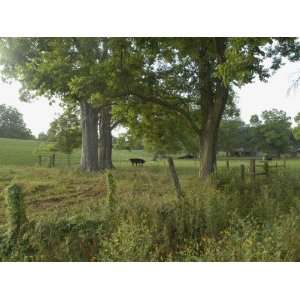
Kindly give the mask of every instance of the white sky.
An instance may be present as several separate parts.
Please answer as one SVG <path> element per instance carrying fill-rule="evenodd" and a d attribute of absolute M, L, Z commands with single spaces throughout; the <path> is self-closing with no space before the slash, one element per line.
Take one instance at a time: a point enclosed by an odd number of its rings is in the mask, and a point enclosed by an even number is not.
<path fill-rule="evenodd" d="M 260 82 L 259 80 L 253 83 L 243 86 L 238 93 L 239 98 L 237 106 L 241 109 L 241 117 L 244 121 L 248 122 L 252 114 L 259 114 L 263 111 L 275 108 L 283 110 L 287 113 L 287 115 L 293 118 L 300 110 L 300 85 L 298 90 L 294 90 L 287 96 L 287 92 L 292 83 L 293 79 L 300 75 L 300 62 L 294 63 L 289 62 L 280 69 L 269 79 L 267 83 Z"/>
<path fill-rule="evenodd" d="M 291 84 L 292 80 L 298 73 L 300 76 L 300 62 L 296 63 L 288 63 L 273 75 L 267 83 L 256 82 L 242 87 L 238 94 L 239 95 L 238 106 L 241 111 L 241 117 L 244 121 L 248 122 L 251 115 L 255 114 L 259 114 L 264 110 L 268 110 L 274 108 L 281 109 L 287 112 L 287 114 L 293 118 L 300 110 L 300 89 L 288 96 L 287 91 Z M 62 110 L 57 104 L 50 106 L 47 100 L 43 98 L 35 100 L 30 103 L 25 103 L 20 101 L 18 91 L 20 86 L 17 82 L 10 84 L 4 83 L 0 81 L 0 104 L 4 103 L 15 107 L 23 114 L 25 122 L 35 135 L 41 132 L 47 132 L 49 125 Z"/>
<path fill-rule="evenodd" d="M 17 81 L 10 84 L 5 83 L 0 80 L 0 104 L 6 104 L 15 107 L 19 112 L 23 114 L 24 120 L 28 128 L 30 128 L 33 134 L 37 135 L 41 132 L 47 132 L 50 124 L 59 114 L 62 110 L 57 103 L 50 106 L 47 99 L 42 98 L 34 100 L 30 103 L 26 103 L 19 100 L 19 91 L 20 85 Z"/>

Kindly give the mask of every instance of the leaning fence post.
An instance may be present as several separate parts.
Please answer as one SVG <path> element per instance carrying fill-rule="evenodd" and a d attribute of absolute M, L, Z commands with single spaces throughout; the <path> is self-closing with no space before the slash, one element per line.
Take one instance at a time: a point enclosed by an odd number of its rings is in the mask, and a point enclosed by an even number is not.
<path fill-rule="evenodd" d="M 241 176 L 241 180 L 244 181 L 245 179 L 245 168 L 244 164 L 241 164 L 240 167 Z"/>
<path fill-rule="evenodd" d="M 267 177 L 269 174 L 269 166 L 267 161 L 265 162 L 264 163 L 264 170 Z"/>
<path fill-rule="evenodd" d="M 229 171 L 230 166 L 229 165 L 229 160 L 227 158 L 226 162 L 226 166 Z"/>
<path fill-rule="evenodd" d="M 253 178 L 255 178 L 255 174 L 256 170 L 255 165 L 255 159 L 251 159 L 250 162 L 250 173 Z"/>
<path fill-rule="evenodd" d="M 183 195 L 180 184 L 178 176 L 175 168 L 173 159 L 172 157 L 168 157 L 167 160 L 169 168 L 173 182 L 175 187 L 177 199 L 179 200 L 181 199 Z"/>

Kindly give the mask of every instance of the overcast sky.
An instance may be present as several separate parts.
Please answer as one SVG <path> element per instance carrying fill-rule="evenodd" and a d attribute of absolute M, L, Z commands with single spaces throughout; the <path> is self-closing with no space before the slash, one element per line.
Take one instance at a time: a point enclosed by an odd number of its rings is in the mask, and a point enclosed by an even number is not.
<path fill-rule="evenodd" d="M 244 121 L 248 122 L 251 115 L 255 114 L 259 114 L 264 110 L 275 108 L 285 110 L 287 114 L 293 118 L 300 110 L 300 88 L 288 96 L 287 91 L 291 84 L 293 79 L 299 74 L 300 77 L 300 62 L 298 63 L 288 63 L 278 71 L 270 79 L 267 83 L 262 83 L 258 81 L 243 87 L 238 91 L 238 106 L 241 111 L 241 117 Z M 48 129 L 50 124 L 61 111 L 61 108 L 56 104 L 50 106 L 47 100 L 42 98 L 36 100 L 31 103 L 25 103 L 20 101 L 18 92 L 20 85 L 17 83 L 8 84 L 0 81 L 0 104 L 4 103 L 15 107 L 23 114 L 25 122 L 35 135 L 41 132 L 46 132 Z"/>

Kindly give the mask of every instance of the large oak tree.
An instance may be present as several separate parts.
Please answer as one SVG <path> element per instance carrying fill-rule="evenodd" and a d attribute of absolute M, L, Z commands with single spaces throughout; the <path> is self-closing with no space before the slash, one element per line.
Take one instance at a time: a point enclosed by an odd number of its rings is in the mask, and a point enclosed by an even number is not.
<path fill-rule="evenodd" d="M 108 96 L 107 81 L 111 57 L 108 50 L 106 38 L 5 38 L 0 40 L 2 73 L 7 78 L 13 78 L 22 83 L 21 96 L 25 100 L 39 96 L 47 96 L 52 102 L 55 98 L 67 103 L 80 105 L 82 129 L 82 145 L 81 166 L 82 170 L 94 171 L 112 166 L 111 157 L 112 145 L 111 138 L 111 119 Z M 98 122 L 99 118 L 100 139 L 98 144 Z"/>
<path fill-rule="evenodd" d="M 299 45 L 295 38 L 230 38 L 225 37 L 215 38 L 148 38 L 128 39 L 132 42 L 123 51 L 123 55 L 120 59 L 119 72 L 119 77 L 128 101 L 134 101 L 138 103 L 154 103 L 168 110 L 176 112 L 198 136 L 201 159 L 200 175 L 206 177 L 213 172 L 216 159 L 216 148 L 219 125 L 226 106 L 233 99 L 235 86 L 240 87 L 245 84 L 250 83 L 257 78 L 263 81 L 267 80 L 284 62 L 283 57 L 293 61 L 299 59 Z"/>

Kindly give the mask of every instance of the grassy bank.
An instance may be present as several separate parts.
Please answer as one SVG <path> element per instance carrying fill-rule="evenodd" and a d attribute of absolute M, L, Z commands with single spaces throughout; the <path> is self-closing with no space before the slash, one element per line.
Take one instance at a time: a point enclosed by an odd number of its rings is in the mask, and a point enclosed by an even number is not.
<path fill-rule="evenodd" d="M 176 198 L 172 183 L 164 165 L 149 165 L 145 167 L 121 167 L 112 172 L 116 189 L 113 193 L 114 205 L 110 204 L 107 195 L 106 174 L 84 174 L 80 172 L 61 168 L 54 169 L 27 167 L 2 167 L 0 173 L 0 224 L 0 256 L 0 260 L 67 261 L 295 261 L 300 259 L 300 222 L 299 218 L 300 202 L 299 196 L 300 178 L 298 172 L 289 169 L 273 171 L 270 177 L 261 176 L 254 181 L 249 177 L 242 183 L 237 167 L 229 170 L 222 168 L 209 184 L 193 175 L 194 168 L 189 169 L 184 163 L 176 164 L 185 196 L 184 200 L 179 202 Z M 24 225 L 16 240 L 10 239 L 5 211 L 4 190 L 13 181 L 23 188 L 28 223 Z"/>

